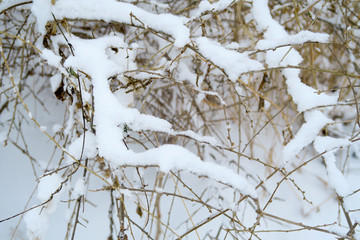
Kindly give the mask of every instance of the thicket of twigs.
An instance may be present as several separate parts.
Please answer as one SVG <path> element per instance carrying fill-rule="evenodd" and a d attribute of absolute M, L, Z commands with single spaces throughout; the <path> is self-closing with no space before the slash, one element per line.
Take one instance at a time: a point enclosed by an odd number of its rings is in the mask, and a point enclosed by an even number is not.
<path fill-rule="evenodd" d="M 194 40 L 180 48 L 174 45 L 173 36 L 145 25 L 141 17 L 131 13 L 129 22 L 122 22 L 85 19 L 60 19 L 54 14 L 46 26 L 46 33 L 40 34 L 37 20 L 31 11 L 32 1 L 10 5 L 0 12 L 1 71 L 0 88 L 1 139 L 4 145 L 14 145 L 29 158 L 36 181 L 34 186 L 43 179 L 56 174 L 61 176 L 61 184 L 56 187 L 48 199 L 40 203 L 35 200 L 16 216 L 1 216 L 19 219 L 20 226 L 26 226 L 22 217 L 35 209 L 45 209 L 59 195 L 58 207 L 68 209 L 67 225 L 62 231 L 64 239 L 76 239 L 76 235 L 97 230 L 82 227 L 91 223 L 95 215 L 87 215 L 87 211 L 101 196 L 109 199 L 107 217 L 102 219 L 109 227 L 105 231 L 109 239 L 271 239 L 273 232 L 286 235 L 293 232 L 322 233 L 324 238 L 353 239 L 357 232 L 356 208 L 344 205 L 343 197 L 334 191 L 332 184 L 328 182 L 322 157 L 324 153 L 316 153 L 310 145 L 301 151 L 292 162 L 281 166 L 281 151 L 296 135 L 305 122 L 303 112 L 299 112 L 287 89 L 286 80 L 281 72 L 284 68 L 301 70 L 301 81 L 320 93 L 339 94 L 338 104 L 315 107 L 334 121 L 320 130 L 318 135 L 350 139 L 354 144 L 337 152 L 337 166 L 344 176 L 355 172 L 359 155 L 356 143 L 359 134 L 358 103 L 358 81 L 360 77 L 360 5 L 358 1 L 310 1 L 270 0 L 268 4 L 272 16 L 290 35 L 305 30 L 330 34 L 330 43 L 308 42 L 291 46 L 304 58 L 300 66 L 268 67 L 265 61 L 265 50 L 256 50 L 255 46 L 264 36 L 251 16 L 252 1 L 233 1 L 227 7 L 203 12 L 198 17 L 191 19 L 202 1 L 129 1 L 135 6 L 156 14 L 167 13 L 188 18 L 186 25 L 190 30 L 190 40 L 203 36 L 217 42 L 227 49 L 247 54 L 264 65 L 265 69 L 242 73 L 236 81 L 231 81 L 224 69 L 201 52 Z M 126 47 L 109 46 L 108 54 L 121 54 L 130 67 L 121 74 L 111 76 L 108 81 L 111 92 L 120 93 L 127 107 L 137 109 L 142 113 L 168 120 L 177 132 L 191 130 L 200 135 L 214 137 L 218 144 L 212 144 L 190 134 L 172 134 L 150 130 L 135 130 L 127 124 L 121 125 L 124 145 L 135 152 L 142 152 L 167 144 L 175 144 L 185 147 L 205 161 L 227 167 L 243 177 L 256 189 L 257 197 L 247 195 L 209 175 L 178 169 L 162 172 L 158 166 L 115 164 L 99 153 L 91 154 L 84 144 L 83 132 L 98 134 L 93 116 L 97 110 L 94 104 L 92 76 L 84 70 L 61 66 L 55 67 L 40 56 L 44 50 L 50 50 L 64 62 L 77 51 L 71 38 L 96 39 L 109 35 L 123 37 Z M 305 212 L 302 220 L 285 214 L 287 208 L 304 208 L 319 209 L 307 215 L 335 213 L 339 215 L 336 222 L 322 222 L 317 225 L 307 224 Z M 34 158 L 30 150 L 33 143 L 56 148 L 47 160 Z M 315 197 L 303 189 L 309 189 L 315 195 L 318 189 L 336 207 L 320 211 L 324 203 L 313 201 Z M 26 129 L 35 127 L 48 138 L 47 142 L 32 142 Z M 82 153 L 69 157 L 69 147 L 77 139 Z M 304 185 L 303 179 L 310 177 L 306 169 L 309 165 L 317 168 L 311 174 L 313 181 L 312 186 Z M 13 226 L 11 239 L 22 239 L 26 235 Z M 41 235 L 28 226 L 28 236 L 41 239 Z M 55 118 L 56 126 L 44 126 L 47 118 Z M 75 189 L 79 179 L 84 179 L 85 188 Z M 58 75 L 59 81 L 49 79 Z M 359 195 L 355 190 L 350 197 Z M 8 189 L 1 189 L 3 195 Z"/>

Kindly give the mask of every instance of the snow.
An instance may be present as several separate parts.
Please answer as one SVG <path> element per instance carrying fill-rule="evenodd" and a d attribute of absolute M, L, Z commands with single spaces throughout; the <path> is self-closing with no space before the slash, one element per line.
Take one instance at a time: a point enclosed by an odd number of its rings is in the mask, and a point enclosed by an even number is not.
<path fill-rule="evenodd" d="M 326 152 L 342 147 L 346 147 L 352 144 L 352 142 L 347 139 L 337 138 L 335 138 L 327 136 L 317 136 L 314 143 L 314 148 L 315 148 L 317 152 L 322 153 L 322 152 Z"/>
<path fill-rule="evenodd" d="M 258 42 L 255 48 L 259 50 L 271 49 L 279 47 L 279 46 L 297 44 L 302 44 L 308 42 L 329 43 L 329 35 L 324 33 L 317 33 L 311 32 L 307 30 L 305 30 L 293 35 L 291 35 L 286 38 L 281 38 L 274 40 L 266 40 L 266 39 L 258 41 Z"/>
<path fill-rule="evenodd" d="M 74 46 L 77 58 L 72 58 L 66 63 L 79 68 L 84 68 L 93 78 L 95 107 L 97 110 L 95 114 L 96 133 L 96 140 L 100 155 L 120 165 L 126 164 L 131 165 L 159 165 L 161 170 L 167 172 L 173 169 L 186 170 L 199 175 L 204 175 L 216 180 L 230 185 L 239 190 L 243 193 L 255 197 L 256 193 L 254 189 L 250 187 L 246 180 L 224 167 L 201 161 L 198 157 L 182 147 L 173 145 L 166 145 L 140 153 L 136 154 L 130 150 L 127 150 L 125 146 L 122 142 L 123 136 L 123 130 L 117 126 L 127 123 L 135 131 L 147 129 L 158 131 L 170 131 L 172 125 L 164 120 L 151 116 L 140 114 L 137 110 L 133 109 L 127 108 L 120 103 L 118 101 L 110 91 L 107 81 L 107 76 L 111 75 L 115 69 L 120 69 L 111 62 L 104 53 L 104 48 L 108 45 L 106 40 L 110 41 L 116 38 L 81 41 L 74 41 Z M 93 63 L 96 67 L 87 59 L 97 59 Z M 190 132 L 180 132 L 180 134 L 190 135 Z M 197 138 L 197 135 L 191 133 L 191 136 Z M 121 42 L 118 38 L 116 42 Z M 92 51 L 87 51 L 87 49 L 92 49 Z M 93 54 L 88 57 L 88 53 Z M 112 66 L 110 71 L 109 65 Z M 99 44 L 107 44 L 102 46 Z M 115 106 L 110 108 L 107 106 Z M 202 139 L 208 141 L 210 139 Z"/>
<path fill-rule="evenodd" d="M 60 74 L 56 74 L 50 78 L 50 83 L 52 92 L 55 92 L 59 87 L 61 83 L 62 79 L 61 80 L 61 76 Z"/>
<path fill-rule="evenodd" d="M 249 195 L 255 198 L 257 196 L 254 188 L 247 183 L 246 179 L 226 168 L 210 162 L 204 162 L 198 157 L 183 147 L 172 145 L 165 145 L 140 153 L 135 153 L 131 150 L 127 150 L 122 141 L 125 133 L 125 124 L 135 131 L 146 130 L 160 131 L 189 136 L 212 144 L 216 144 L 215 140 L 209 137 L 202 137 L 190 131 L 179 132 L 177 133 L 171 129 L 171 124 L 165 120 L 152 116 L 139 113 L 136 109 L 128 108 L 118 101 L 114 94 L 110 91 L 109 86 L 107 81 L 108 77 L 125 70 L 123 66 L 115 64 L 107 55 L 105 49 L 110 46 L 124 46 L 123 40 L 119 37 L 109 37 L 90 40 L 83 40 L 73 37 L 72 41 L 75 51 L 75 56 L 70 56 L 63 65 L 77 69 L 81 69 L 92 76 L 94 90 L 96 138 L 96 145 L 100 155 L 109 160 L 120 165 L 158 165 L 162 171 L 167 172 L 174 169 L 181 170 L 185 170 L 201 176 L 205 176 L 233 187 L 239 190 L 242 194 Z M 72 155 L 78 159 L 80 157 L 82 142 L 81 137 L 71 144 L 69 151 Z M 89 148 L 85 140 L 85 146 L 84 153 L 89 155 L 88 151 L 97 148 L 91 144 Z"/>
<path fill-rule="evenodd" d="M 78 198 L 80 196 L 84 195 L 86 191 L 85 182 L 86 181 L 82 178 L 79 178 L 75 183 L 74 189 L 72 194 L 74 198 Z"/>
<path fill-rule="evenodd" d="M 237 190 L 244 195 L 248 195 L 254 198 L 257 198 L 257 194 L 254 188 L 249 184 L 245 178 L 234 172 L 230 169 L 220 165 L 209 162 L 203 161 L 197 156 L 185 148 L 175 145 L 162 145 L 160 147 L 148 150 L 144 152 L 135 154 L 129 151 L 125 156 L 120 152 L 112 152 L 112 154 L 105 156 L 119 165 L 130 165 L 135 166 L 139 165 L 144 166 L 156 165 L 159 166 L 161 171 L 168 172 L 171 170 L 184 170 L 190 172 L 199 176 L 203 176 L 225 184 L 230 186 Z"/>
<path fill-rule="evenodd" d="M 275 50 L 271 50 L 266 52 L 266 63 L 267 63 L 269 67 L 285 67 L 291 65 L 295 66 L 301 63 L 303 59 L 299 53 L 294 49 L 292 49 L 289 47 L 282 47 Z M 291 70 L 286 72 L 287 74 L 288 75 L 293 74 L 293 77 L 298 77 L 296 76 L 300 73 L 299 69 L 286 69 L 283 71 L 287 70 Z"/>
<path fill-rule="evenodd" d="M 86 132 L 85 135 L 85 143 L 83 153 L 83 159 L 95 157 L 97 153 L 96 141 L 96 138 L 94 134 L 90 132 Z M 83 134 L 75 140 L 69 145 L 68 150 L 69 154 L 75 158 L 75 159 L 80 160 L 81 152 L 82 152 L 83 140 Z M 74 161 L 73 158 L 68 157 L 68 162 L 71 163 Z"/>
<path fill-rule="evenodd" d="M 31 112 L 29 110 L 28 115 L 28 116 L 32 121 L 33 117 L 33 116 Z"/>
<path fill-rule="evenodd" d="M 355 222 L 359 224 L 360 224 L 360 213 L 358 212 L 354 212 L 351 214 L 351 218 L 354 219 Z"/>
<path fill-rule="evenodd" d="M 301 127 L 294 138 L 284 147 L 282 154 L 282 163 L 285 164 L 292 159 L 304 148 L 313 142 L 322 128 L 332 121 L 326 117 L 323 113 L 318 110 L 308 111 L 320 106 L 336 104 L 339 96 L 336 94 L 332 96 L 322 93 L 318 94 L 316 90 L 309 86 L 301 82 L 299 69 L 293 69 L 289 68 L 281 71 L 286 79 L 286 83 L 288 87 L 288 92 L 297 106 L 298 112 L 305 112 L 304 117 L 306 121 Z M 253 16 L 257 24 L 258 30 L 265 31 L 263 40 L 259 41 L 257 48 L 260 49 L 274 48 L 286 44 L 297 44 L 309 41 L 328 42 L 329 38 L 327 34 L 322 34 L 312 33 L 308 31 L 303 31 L 291 36 L 284 30 L 286 29 L 273 19 L 270 13 L 267 0 L 254 0 L 252 10 Z M 269 67 L 275 67 L 298 66 L 303 60 L 299 53 L 295 49 L 288 47 L 281 47 L 275 50 L 266 51 L 266 61 Z M 329 165 L 327 168 L 330 179 L 334 179 L 338 174 L 334 165 L 332 155 L 329 158 Z M 339 187 L 334 186 L 336 190 Z"/>
<path fill-rule="evenodd" d="M 265 31 L 265 35 L 264 36 L 265 39 L 271 39 L 285 37 L 287 36 L 287 34 L 283 27 L 277 22 L 272 18 L 268 5 L 268 0 L 254 0 L 252 6 L 251 12 L 256 23 L 257 27 L 259 31 Z"/>
<path fill-rule="evenodd" d="M 44 212 L 41 212 L 41 208 L 36 208 L 25 215 L 24 219 L 26 224 L 27 230 L 27 235 L 29 239 L 45 240 L 46 238 L 46 233 L 49 223 L 49 219 L 48 215 Z"/>
<path fill-rule="evenodd" d="M 233 50 L 229 50 L 219 44 L 219 43 L 204 37 L 200 37 L 195 39 L 200 53 L 209 60 L 219 67 L 225 71 L 231 81 L 235 82 L 243 73 L 263 69 L 262 64 L 255 60 L 250 59 L 247 54 L 237 52 Z"/>
<path fill-rule="evenodd" d="M 202 136 L 190 130 L 186 130 L 188 131 L 177 131 L 179 132 L 172 131 L 168 132 L 175 135 L 182 135 L 187 136 L 200 142 L 204 142 L 208 143 L 213 146 L 217 146 L 218 145 L 217 141 L 214 137 L 206 136 Z"/>
<path fill-rule="evenodd" d="M 127 107 L 132 107 L 134 104 L 134 99 L 133 92 L 128 93 L 127 94 L 125 89 L 118 89 L 118 90 L 114 92 L 114 94 L 118 101 L 123 105 Z"/>
<path fill-rule="evenodd" d="M 49 223 L 49 216 L 55 211 L 61 195 L 63 192 L 63 190 L 55 194 L 54 194 L 58 189 L 61 185 L 62 179 L 59 175 L 55 174 L 51 174 L 40 179 L 37 193 L 37 197 L 42 203 L 49 200 L 52 195 L 52 200 L 46 204 L 44 208 L 38 207 L 26 213 L 24 219 L 26 224 L 27 230 L 27 234 L 30 239 L 37 239 L 41 240 L 46 239 L 46 233 Z"/>
<path fill-rule="evenodd" d="M 47 22 L 51 20 L 53 20 L 53 18 L 51 14 L 51 1 L 45 0 L 33 0 L 33 3 L 31 9 L 33 15 L 36 16 L 37 21 L 36 21 L 39 32 L 44 35 L 46 34 L 46 30 L 45 27 Z"/>
<path fill-rule="evenodd" d="M 179 73 L 177 78 L 179 82 L 184 81 L 188 81 L 194 86 L 196 86 L 196 82 L 197 76 L 191 69 L 189 65 L 190 64 L 185 64 L 184 62 L 180 62 L 177 66 L 173 65 L 173 69 Z M 198 84 L 200 85 L 202 80 L 200 79 L 199 78 L 200 83 Z"/>
<path fill-rule="evenodd" d="M 55 53 L 48 49 L 43 49 L 42 52 L 41 57 L 45 60 L 46 60 L 49 65 L 59 68 L 60 66 L 61 57 L 55 54 Z"/>
<path fill-rule="evenodd" d="M 0 5 L 0 12 L 1 12 L 9 8 L 10 7 L 15 6 L 13 5 L 24 3 L 29 1 L 27 0 L 2 0 Z"/>
<path fill-rule="evenodd" d="M 283 162 L 284 164 L 293 159 L 303 148 L 307 146 L 315 140 L 320 130 L 328 124 L 333 121 L 324 116 L 324 114 L 317 110 L 307 112 L 303 115 L 307 123 L 304 123 L 296 134 L 294 138 L 284 147 L 283 152 Z"/>
<path fill-rule="evenodd" d="M 82 40 L 73 37 L 72 41 L 75 51 L 75 55 L 68 58 L 64 64 L 66 66 L 74 68 L 75 70 L 80 69 L 89 74 L 93 79 L 95 108 L 98 110 L 95 113 L 95 123 L 97 132 L 96 139 L 100 154 L 107 154 L 107 152 L 117 151 L 125 147 L 121 142 L 123 133 L 118 125 L 127 121 L 121 121 L 125 118 L 128 118 L 129 115 L 123 112 L 127 109 L 122 106 L 114 95 L 110 90 L 108 85 L 107 78 L 121 72 L 121 66 L 118 66 L 108 58 L 104 49 L 111 46 L 118 47 L 123 47 L 124 44 L 121 38 L 113 36 L 115 37 L 108 37 L 92 40 Z M 137 112 L 135 110 L 128 112 Z M 92 48 L 92 52 L 88 50 Z M 134 119 L 126 119 L 130 121 Z"/>
<path fill-rule="evenodd" d="M 162 188 L 156 187 L 155 190 L 157 193 L 163 193 L 164 191 L 164 189 Z"/>
<path fill-rule="evenodd" d="M 327 136 L 326 137 L 322 137 L 318 136 L 314 143 L 314 149 L 319 153 L 327 152 L 323 156 L 326 165 L 327 175 L 328 173 L 329 182 L 339 196 L 344 197 L 348 196 L 351 192 L 351 188 L 348 182 L 341 171 L 337 168 L 336 163 L 335 151 L 341 147 L 345 147 L 351 145 L 350 141 L 346 139 L 339 139 Z"/>
<path fill-rule="evenodd" d="M 40 181 L 38 186 L 38 190 L 37 197 L 41 202 L 44 202 L 49 199 L 52 194 L 56 191 L 61 184 L 62 180 L 62 178 L 57 174 L 53 174 L 40 179 Z"/>
<path fill-rule="evenodd" d="M 235 0 L 220 0 L 216 2 L 210 2 L 207 0 L 202 0 L 198 6 L 198 7 L 191 17 L 191 19 L 195 19 L 208 12 L 213 11 L 211 12 L 217 11 L 221 11 L 229 7 L 234 1 Z"/>
<path fill-rule="evenodd" d="M 336 162 L 336 158 L 333 152 L 329 152 L 323 155 L 325 161 L 326 167 L 327 172 L 330 185 L 334 188 L 337 194 L 342 197 L 346 197 L 347 196 L 352 192 L 350 187 L 349 184 L 344 176 L 338 168 L 337 169 Z"/>
<path fill-rule="evenodd" d="M 116 192 L 122 194 L 125 196 L 129 198 L 133 197 L 132 196 L 132 194 L 130 190 L 126 189 L 121 189 L 118 191 Z M 118 195 L 117 197 L 119 198 L 122 197 Z"/>
<path fill-rule="evenodd" d="M 171 14 L 154 14 L 146 11 L 131 4 L 123 2 L 119 2 L 114 0 L 104 0 L 100 1 L 96 0 L 79 0 L 75 1 L 71 0 L 58 0 L 51 10 L 57 19 L 67 18 L 70 19 L 92 19 L 103 20 L 107 22 L 115 21 L 130 24 L 134 24 L 145 28 L 150 28 L 171 35 L 174 39 L 174 45 L 177 47 L 182 47 L 190 42 L 189 34 L 190 35 L 189 29 L 185 25 L 185 19 Z M 135 15 L 137 19 L 130 16 Z M 53 20 L 48 17 L 47 20 Z M 39 18 L 42 19 L 43 15 Z"/>
<path fill-rule="evenodd" d="M 69 134 L 72 128 L 73 128 L 74 122 L 74 115 L 75 103 L 73 103 L 69 108 L 69 117 L 66 123 L 66 128 L 65 126 L 64 132 L 65 134 Z"/>
<path fill-rule="evenodd" d="M 357 163 L 351 155 L 357 153 L 358 143 L 349 140 L 358 129 L 340 122 L 357 118 L 356 112 L 350 104 L 347 111 L 338 103 L 339 93 L 322 93 L 302 81 L 299 67 L 306 58 L 289 45 L 311 42 L 330 43 L 330 35 L 303 30 L 291 35 L 271 15 L 267 0 L 255 0 L 241 3 L 245 12 L 251 9 L 251 16 L 244 16 L 248 21 L 249 29 L 254 30 L 254 21 L 257 27 L 256 36 L 264 37 L 255 44 L 250 38 L 232 42 L 231 36 L 217 41 L 217 32 L 207 32 L 205 37 L 197 37 L 201 31 L 198 21 L 192 21 L 207 14 L 202 20 L 206 21 L 205 28 L 212 28 L 213 20 L 220 22 L 226 31 L 228 22 L 222 18 L 232 12 L 231 6 L 236 0 L 202 1 L 193 9 L 176 14 L 158 12 L 172 12 L 176 7 L 164 3 L 108 0 L 57 0 L 53 6 L 50 0 L 34 0 L 30 6 L 31 12 L 29 22 L 36 20 L 36 31 L 46 35 L 45 24 L 53 19 L 52 12 L 57 19 L 79 19 L 74 25 L 89 21 L 97 21 L 125 23 L 131 31 L 124 34 L 112 33 L 92 39 L 82 39 L 66 32 L 51 37 L 52 49 L 44 49 L 39 38 L 38 46 L 42 48 L 40 65 L 45 64 L 54 68 L 53 75 L 46 83 L 54 93 L 68 75 L 69 68 L 76 72 L 80 70 L 89 75 L 82 86 L 82 101 L 91 104 L 84 109 L 92 118 L 83 126 L 78 98 L 66 106 L 66 124 L 57 124 L 64 119 L 61 114 L 51 121 L 40 116 L 36 98 L 27 92 L 28 88 L 23 88 L 21 92 L 29 109 L 35 113 L 40 127 L 33 126 L 43 137 L 47 126 L 52 126 L 53 137 L 62 147 L 56 148 L 48 165 L 43 156 L 35 157 L 46 147 L 42 146 L 34 156 L 38 162 L 30 160 L 39 183 L 36 196 L 40 204 L 52 198 L 50 202 L 25 214 L 26 231 L 29 239 L 46 239 L 51 216 L 56 209 L 64 190 L 54 194 L 58 190 L 69 171 L 74 159 L 88 159 L 91 170 L 84 179 L 78 172 L 66 180 L 69 193 L 67 200 L 84 195 L 101 194 L 107 191 L 107 186 L 97 178 L 103 174 L 97 165 L 102 157 L 111 168 L 111 177 L 116 176 L 126 189 L 112 189 L 112 196 L 119 198 L 121 193 L 131 199 L 126 199 L 126 211 L 132 216 L 131 201 L 136 202 L 136 206 L 146 206 L 144 192 L 160 193 L 163 199 L 169 196 L 169 175 L 163 183 L 158 172 L 177 174 L 185 182 L 174 188 L 174 210 L 169 215 L 180 212 L 177 208 L 178 195 L 182 195 L 186 201 L 198 198 L 208 204 L 215 202 L 224 210 L 230 208 L 243 215 L 245 232 L 257 215 L 256 209 L 248 206 L 248 200 L 237 202 L 238 197 L 248 196 L 262 208 L 273 188 L 278 189 L 280 171 L 270 172 L 267 166 L 293 168 L 292 161 L 299 156 L 310 159 L 316 154 L 322 155 L 323 163 L 318 158 L 306 165 L 300 165 L 301 171 L 292 172 L 291 180 L 296 184 L 282 184 L 266 211 L 299 222 L 311 221 L 311 214 L 304 214 L 310 208 L 289 191 L 296 189 L 311 200 L 323 198 L 310 207 L 322 212 L 322 222 L 312 222 L 315 227 L 327 221 L 342 220 L 343 216 L 332 216 L 337 213 L 337 195 L 343 198 L 345 211 L 358 208 L 353 191 L 358 189 Z M 289 108 L 281 120 L 275 118 L 265 124 L 264 129 L 246 152 L 233 155 L 256 131 L 256 127 L 261 125 L 261 116 L 256 120 L 249 92 L 255 85 L 247 79 L 256 79 L 261 74 L 255 72 L 280 67 L 285 80 L 287 92 L 297 109 Z M 178 99 L 167 103 L 160 93 L 157 97 L 164 104 L 175 105 L 181 100 L 192 124 L 176 124 L 150 114 L 148 110 L 141 102 L 153 87 L 158 88 L 168 87 L 169 83 L 179 88 L 170 93 Z M 121 84 L 127 84 L 127 74 L 137 79 L 146 80 L 155 76 L 156 80 L 142 93 L 109 89 L 114 75 Z M 22 122 L 15 118 L 9 139 L 24 147 L 23 153 L 32 158 L 32 145 L 28 150 L 25 139 L 33 135 L 22 132 L 28 119 Z M 157 54 L 165 42 L 168 46 L 154 68 L 148 69 L 138 65 L 141 54 Z M 210 120 L 206 123 L 195 113 L 194 106 L 201 108 L 206 95 L 216 97 L 221 104 L 216 110 L 200 109 Z M 163 132 L 155 147 L 145 140 L 143 147 L 127 140 L 134 135 L 142 142 L 140 131 Z M 281 123 L 286 117 L 290 120 L 297 113 L 305 118 L 296 116 L 293 122 L 302 124 L 286 146 L 281 145 L 286 136 L 280 134 L 285 128 L 294 126 Z M 201 202 L 199 213 L 192 211 L 200 205 L 196 203 L 187 205 L 196 222 L 208 221 Z M 58 45 L 67 45 L 64 35 L 74 48 L 74 55 L 63 59 L 58 54 Z M 262 218 L 259 227 L 255 230 L 260 237 L 269 238 L 267 231 L 274 226 L 271 221 L 264 223 Z M 323 127 L 336 127 L 341 128 L 340 138 L 321 136 Z M 0 119 L 0 143 L 8 139 L 6 120 Z M 220 141 L 226 138 L 227 131 L 236 145 L 230 152 Z M 133 39 L 136 43 L 128 44 L 130 38 L 146 29 L 150 30 L 147 39 Z M 168 143 L 174 140 L 168 136 L 186 136 L 182 146 Z M 4 0 L 0 5 L 0 10 L 24 1 L 14 0 Z M 223 81 L 224 77 L 232 81 L 231 86 L 240 96 L 230 94 Z M 18 107 L 14 115 L 33 117 L 31 112 Z M 177 121 L 174 116 L 179 106 L 173 106 L 165 117 Z M 273 105 L 266 101 L 265 109 L 268 119 L 273 113 Z M 217 110 L 224 111 L 225 119 L 217 125 Z M 0 115 L 2 119 L 12 109 L 13 100 Z M 202 71 L 209 66 L 210 72 L 197 73 L 194 66 L 196 60 L 200 60 L 196 67 Z M 3 85 L 0 97 L 1 108 L 7 91 Z M 359 214 L 350 212 L 353 222 L 360 222 Z M 344 227 L 333 231 L 345 236 L 348 230 Z M 212 232 L 214 224 L 212 220 L 208 228 L 197 230 Z M 93 204 L 101 207 L 109 207 L 104 200 Z M 162 212 L 171 201 L 162 200 L 161 206 Z M 347 165 L 340 161 L 348 149 Z M 217 19 L 211 19 L 212 13 L 228 9 L 217 15 Z M 192 48 L 183 52 L 180 48 L 192 43 Z M 321 187 L 312 185 L 311 179 L 321 182 Z M 101 227 L 90 227 L 86 230 L 103 231 Z M 274 12 L 294 4 L 290 3 L 278 7 Z M 86 213 L 80 213 L 80 219 L 87 219 L 88 207 Z M 253 48 L 253 52 L 242 52 L 242 48 Z M 66 202 L 68 209 L 74 206 L 74 201 Z M 67 220 L 71 220 L 72 211 L 67 211 Z M 188 187 L 189 195 L 179 192 Z M 94 199 L 84 202 L 83 210 Z M 6 188 L 13 184 L 5 178 Z M 96 221 L 104 221 L 95 212 Z M 155 183 L 149 181 L 148 176 L 154 176 Z M 129 188 L 145 191 L 138 194 Z M 285 226 L 282 233 L 291 234 Z M 153 30 L 166 39 L 153 35 Z M 206 190 L 199 195 L 193 194 L 199 190 Z M 95 179 L 95 187 L 87 185 Z M 330 105 L 337 105 L 343 110 L 335 109 Z M 179 227 L 174 230 L 179 232 L 186 228 Z M 357 56 L 349 55 L 354 63 Z M 58 174 L 50 171 L 61 168 Z M 242 156 L 249 153 L 249 161 Z M 199 132 L 186 129 L 187 125 Z M 269 99 L 278 99 L 269 93 Z M 265 161 L 265 167 L 256 164 Z M 307 180 L 310 170 L 313 178 Z M 75 80 L 73 87 L 80 88 Z M 240 82 L 250 83 L 241 87 Z M 9 170 L 1 165 L 4 173 Z M 64 81 L 64 88 L 68 87 L 68 82 Z M 67 152 L 71 155 L 62 160 Z M 182 91 L 185 86 L 190 93 Z M 348 45 L 356 48 L 355 42 Z M 92 170 L 100 175 L 91 175 Z M 28 83 L 34 79 L 29 75 Z M 170 231 L 175 224 L 169 224 Z M 328 191 L 329 186 L 336 192 Z M 30 201 L 29 206 L 37 205 Z M 39 95 L 47 91 L 38 91 Z M 209 123 L 209 129 L 203 128 Z M 282 89 L 275 89 L 281 94 Z M 56 98 L 46 98 L 50 101 Z"/>
<path fill-rule="evenodd" d="M 316 90 L 302 83 L 298 77 L 294 76 L 295 70 L 287 69 L 283 71 L 285 76 L 288 77 L 288 82 L 287 80 L 289 94 L 293 97 L 293 101 L 297 104 L 298 110 L 301 112 L 321 106 L 335 105 L 338 101 L 338 94 L 331 95 L 323 94 L 318 94 Z"/>
<path fill-rule="evenodd" d="M 302 43 L 305 41 L 309 41 L 328 42 L 328 35 L 324 34 L 312 33 L 308 31 L 303 31 L 294 35 L 289 35 L 281 25 L 272 18 L 268 6 L 268 0 L 254 0 L 253 2 L 252 13 L 259 30 L 264 31 L 264 40 L 259 41 L 260 46 L 257 48 L 262 49 L 273 48 L 285 44 Z M 297 105 L 300 112 L 305 111 L 320 106 L 336 104 L 338 97 L 337 95 L 331 96 L 324 93 L 318 94 L 316 90 L 302 83 L 299 76 L 301 70 L 297 69 L 284 69 L 282 72 L 286 79 L 286 82 L 288 86 L 288 91 Z M 289 47 L 281 47 L 273 51 L 272 50 L 266 52 L 266 61 L 269 67 L 276 67 L 297 66 L 302 62 L 302 58 L 298 52 L 294 49 Z"/>

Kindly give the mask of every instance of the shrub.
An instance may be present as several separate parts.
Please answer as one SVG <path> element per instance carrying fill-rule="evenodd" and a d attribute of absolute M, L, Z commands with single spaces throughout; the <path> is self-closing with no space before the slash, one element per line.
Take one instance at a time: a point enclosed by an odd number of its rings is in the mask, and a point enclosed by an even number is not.
<path fill-rule="evenodd" d="M 44 239 L 52 227 L 51 216 L 55 215 L 64 228 L 55 230 L 66 239 L 89 238 L 97 235 L 111 239 L 259 239 L 299 237 L 352 239 L 357 237 L 358 211 L 358 136 L 359 130 L 357 82 L 360 76 L 359 59 L 359 1 L 271 1 L 263 0 L 243 1 L 222 0 L 216 1 L 99 1 L 93 0 L 7 1 L 0 3 L 2 27 L 0 33 L 2 78 L 0 84 L 1 140 L 4 146 L 13 145 L 28 157 L 36 182 L 37 200 L 31 195 L 24 211 L 2 219 L 2 223 L 18 217 L 19 223 L 11 232 L 11 238 L 24 235 L 19 229 L 24 228 L 29 239 Z M 13 153 L 2 148 L 7 160 Z M 11 182 L 3 193 L 10 190 Z"/>

